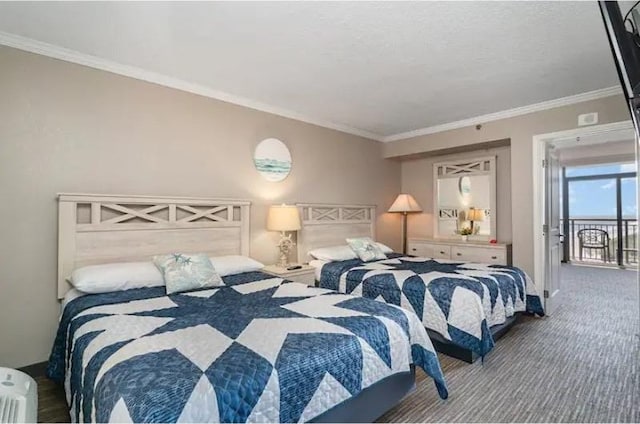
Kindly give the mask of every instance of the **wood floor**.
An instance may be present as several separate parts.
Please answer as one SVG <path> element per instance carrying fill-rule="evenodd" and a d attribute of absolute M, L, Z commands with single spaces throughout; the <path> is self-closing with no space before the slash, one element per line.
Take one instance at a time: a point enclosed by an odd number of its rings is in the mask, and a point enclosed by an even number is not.
<path fill-rule="evenodd" d="M 38 387 L 38 421 L 49 423 L 69 422 L 70 420 L 66 401 L 64 391 L 61 387 L 55 384 L 43 376 L 35 377 Z"/>
<path fill-rule="evenodd" d="M 613 269 L 563 266 L 564 296 L 563 307 L 551 318 L 538 319 L 526 317 L 501 339 L 483 363 L 479 361 L 472 365 L 440 355 L 451 398 L 443 402 L 439 399 L 432 381 L 419 370 L 416 390 L 378 421 L 395 422 L 640 422 L 640 340 L 638 336 L 638 296 L 635 272 Z M 39 378 L 39 421 L 44 422 L 68 422 L 69 418 L 62 389 L 44 378 Z"/>

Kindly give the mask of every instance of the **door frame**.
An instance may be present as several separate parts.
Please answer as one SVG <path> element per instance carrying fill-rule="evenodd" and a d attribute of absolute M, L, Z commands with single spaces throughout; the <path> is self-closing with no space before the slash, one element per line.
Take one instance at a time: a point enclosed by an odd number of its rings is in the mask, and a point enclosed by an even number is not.
<path fill-rule="evenodd" d="M 532 139 L 533 145 L 532 159 L 533 195 L 533 215 L 534 269 L 533 279 L 540 294 L 548 290 L 546 278 L 547 265 L 546 260 L 546 244 L 543 229 L 546 210 L 546 174 L 543 162 L 545 155 L 546 144 L 562 140 L 621 131 L 635 131 L 631 120 L 577 128 L 563 131 L 534 135 Z M 636 142 L 636 162 L 638 162 L 638 147 Z"/>

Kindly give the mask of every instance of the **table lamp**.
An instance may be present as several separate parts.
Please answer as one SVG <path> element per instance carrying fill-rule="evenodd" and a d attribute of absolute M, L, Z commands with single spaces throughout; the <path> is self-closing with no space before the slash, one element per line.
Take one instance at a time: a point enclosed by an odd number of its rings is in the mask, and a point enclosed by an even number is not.
<path fill-rule="evenodd" d="M 476 234 L 480 227 L 478 225 L 476 231 L 474 231 L 474 222 L 480 222 L 485 220 L 485 213 L 484 209 L 477 209 L 472 207 L 467 211 L 466 218 L 470 223 L 471 233 Z"/>
<path fill-rule="evenodd" d="M 403 254 L 407 253 L 407 213 L 421 212 L 422 210 L 420 206 L 411 195 L 407 194 L 399 194 L 398 196 L 389 209 L 388 212 L 395 213 L 402 213 L 403 215 L 402 235 L 403 249 Z"/>
<path fill-rule="evenodd" d="M 281 238 L 278 244 L 280 254 L 278 266 L 284 268 L 288 267 L 288 259 L 290 251 L 295 244 L 292 240 L 292 234 L 286 233 L 301 230 L 300 218 L 298 208 L 293 205 L 283 205 L 274 205 L 269 208 L 267 222 L 267 229 L 271 231 L 281 231 Z"/>

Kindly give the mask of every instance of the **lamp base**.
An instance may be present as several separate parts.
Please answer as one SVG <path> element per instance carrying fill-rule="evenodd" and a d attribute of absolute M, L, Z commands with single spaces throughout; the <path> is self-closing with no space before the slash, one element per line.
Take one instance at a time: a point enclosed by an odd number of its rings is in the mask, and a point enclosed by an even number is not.
<path fill-rule="evenodd" d="M 407 253 L 407 212 L 403 212 L 402 225 L 402 242 L 403 250 L 402 252 L 405 256 Z"/>
<path fill-rule="evenodd" d="M 284 232 L 281 233 L 281 238 L 278 244 L 278 247 L 280 251 L 279 260 L 277 266 L 282 268 L 286 268 L 289 264 L 288 260 L 289 254 L 292 248 L 295 244 L 291 238 L 291 234 L 288 235 Z"/>

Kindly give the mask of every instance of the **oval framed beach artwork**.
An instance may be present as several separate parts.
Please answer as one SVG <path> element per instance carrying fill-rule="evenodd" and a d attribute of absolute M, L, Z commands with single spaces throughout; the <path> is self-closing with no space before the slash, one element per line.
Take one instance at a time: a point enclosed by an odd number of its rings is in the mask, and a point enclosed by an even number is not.
<path fill-rule="evenodd" d="M 256 148 L 254 154 L 254 163 L 256 168 L 263 178 L 272 182 L 278 182 L 283 180 L 289 175 L 292 165 L 292 161 L 290 153 L 286 145 L 280 140 L 273 138 L 269 138 L 260 142 Z"/>

